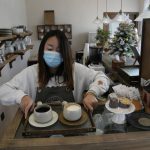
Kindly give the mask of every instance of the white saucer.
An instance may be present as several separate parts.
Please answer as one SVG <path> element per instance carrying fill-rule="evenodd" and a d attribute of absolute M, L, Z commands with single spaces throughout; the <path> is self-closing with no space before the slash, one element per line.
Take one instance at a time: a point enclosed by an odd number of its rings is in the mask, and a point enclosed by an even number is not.
<path fill-rule="evenodd" d="M 41 123 L 35 122 L 33 113 L 30 115 L 29 120 L 30 125 L 31 125 L 35 127 L 47 127 L 53 125 L 58 119 L 58 114 L 54 111 L 52 111 L 53 116 L 52 120 L 48 121 L 50 122 L 44 123 L 43 124 Z"/>
<path fill-rule="evenodd" d="M 128 114 L 132 113 L 135 109 L 135 106 L 131 103 L 129 107 L 130 108 L 119 108 L 121 107 L 115 108 L 110 108 L 109 105 L 109 101 L 107 101 L 105 105 L 105 106 L 109 111 L 114 113 L 117 114 Z"/>

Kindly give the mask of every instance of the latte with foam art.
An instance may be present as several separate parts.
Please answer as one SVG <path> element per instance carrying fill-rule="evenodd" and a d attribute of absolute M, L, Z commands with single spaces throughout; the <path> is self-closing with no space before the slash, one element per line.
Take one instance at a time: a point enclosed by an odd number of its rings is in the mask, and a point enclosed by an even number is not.
<path fill-rule="evenodd" d="M 79 104 L 73 103 L 67 103 L 64 105 L 63 114 L 64 118 L 68 120 L 69 121 L 75 121 L 81 118 L 82 112 L 81 106 Z"/>

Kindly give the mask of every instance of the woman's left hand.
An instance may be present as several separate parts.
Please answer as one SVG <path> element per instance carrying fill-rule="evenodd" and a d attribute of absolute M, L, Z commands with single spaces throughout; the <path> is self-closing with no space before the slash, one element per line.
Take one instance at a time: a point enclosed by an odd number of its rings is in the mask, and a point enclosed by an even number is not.
<path fill-rule="evenodd" d="M 98 101 L 94 95 L 88 94 L 84 97 L 83 101 L 84 107 L 92 112 L 94 108 L 94 106 L 95 108 L 98 103 Z"/>

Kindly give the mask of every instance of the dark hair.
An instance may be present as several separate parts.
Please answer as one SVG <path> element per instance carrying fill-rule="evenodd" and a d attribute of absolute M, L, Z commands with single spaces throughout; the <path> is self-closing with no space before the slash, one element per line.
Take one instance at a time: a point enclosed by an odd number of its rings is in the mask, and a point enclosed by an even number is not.
<path fill-rule="evenodd" d="M 50 73 L 49 68 L 46 64 L 43 58 L 44 51 L 44 47 L 47 41 L 50 37 L 54 37 L 54 36 L 58 39 L 60 51 L 61 54 L 63 59 L 63 63 L 59 66 L 56 75 L 55 73 L 55 77 L 57 76 L 59 80 L 59 76 L 62 75 L 63 75 L 64 79 L 64 84 L 65 82 L 69 89 L 73 89 L 74 88 L 73 85 L 73 63 L 72 52 L 70 46 L 70 45 L 67 38 L 63 32 L 59 30 L 53 30 L 49 32 L 44 36 L 44 37 L 41 42 L 39 49 L 38 56 L 38 61 L 39 67 L 38 78 L 39 86 L 40 88 L 44 88 L 47 84 L 50 79 L 50 78 L 54 75 Z"/>

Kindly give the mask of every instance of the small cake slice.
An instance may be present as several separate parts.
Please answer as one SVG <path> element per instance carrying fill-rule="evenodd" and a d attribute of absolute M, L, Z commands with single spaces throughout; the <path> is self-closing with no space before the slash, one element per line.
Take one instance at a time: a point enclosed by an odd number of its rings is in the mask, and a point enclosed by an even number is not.
<path fill-rule="evenodd" d="M 123 97 L 119 97 L 119 107 L 122 108 L 129 108 L 132 102 L 130 99 Z"/>
<path fill-rule="evenodd" d="M 112 108 L 118 108 L 119 104 L 118 98 L 116 94 L 117 93 L 112 93 L 108 95 L 108 98 L 110 102 L 109 103 L 109 107 Z"/>

